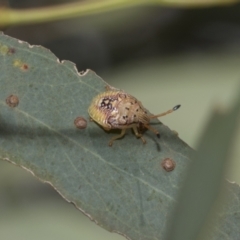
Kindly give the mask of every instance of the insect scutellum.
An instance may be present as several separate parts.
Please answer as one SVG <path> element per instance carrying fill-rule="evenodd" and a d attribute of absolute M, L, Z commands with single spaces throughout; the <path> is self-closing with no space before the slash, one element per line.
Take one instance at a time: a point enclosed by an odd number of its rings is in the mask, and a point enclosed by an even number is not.
<path fill-rule="evenodd" d="M 143 106 L 141 102 L 131 95 L 121 90 L 119 90 L 109 86 L 107 86 L 105 92 L 99 94 L 93 99 L 88 111 L 91 118 L 106 130 L 108 131 L 112 129 L 121 129 L 121 133 L 111 138 L 109 142 L 109 146 L 112 146 L 113 142 L 117 139 L 122 138 L 125 134 L 127 128 L 132 128 L 135 135 L 142 140 L 143 144 L 147 142 L 143 137 L 138 130 L 143 127 L 155 133 L 159 138 L 161 134 L 154 128 L 149 125 L 151 119 L 162 117 L 175 111 L 181 106 L 177 105 L 171 109 L 165 112 L 155 115 L 150 115 L 147 111 Z"/>

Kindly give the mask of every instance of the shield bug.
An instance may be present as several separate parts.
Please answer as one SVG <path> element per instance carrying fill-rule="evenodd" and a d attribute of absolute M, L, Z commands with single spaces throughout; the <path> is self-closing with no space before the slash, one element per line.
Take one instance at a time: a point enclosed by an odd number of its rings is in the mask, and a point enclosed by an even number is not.
<path fill-rule="evenodd" d="M 122 138 L 125 134 L 127 128 L 132 128 L 135 135 L 142 140 L 143 144 L 147 142 L 139 132 L 139 129 L 146 128 L 155 133 L 159 138 L 160 136 L 158 131 L 149 125 L 151 119 L 157 118 L 168 114 L 178 109 L 181 105 L 177 105 L 173 108 L 167 111 L 160 114 L 154 115 L 149 114 L 140 101 L 139 101 L 134 97 L 127 93 L 121 90 L 108 86 L 107 86 L 105 92 L 99 94 L 93 99 L 88 111 L 90 118 L 99 124 L 104 130 L 108 131 L 112 129 L 121 129 L 121 133 L 111 138 L 109 142 L 109 146 L 112 146 L 113 142 L 117 139 Z"/>

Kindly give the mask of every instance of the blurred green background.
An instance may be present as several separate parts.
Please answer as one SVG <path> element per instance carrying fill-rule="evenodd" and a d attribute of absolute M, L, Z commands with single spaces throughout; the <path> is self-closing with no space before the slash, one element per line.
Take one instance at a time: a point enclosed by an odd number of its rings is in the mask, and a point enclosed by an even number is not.
<path fill-rule="evenodd" d="M 50 49 L 62 60 L 67 59 L 76 63 L 79 71 L 89 68 L 93 70 L 111 85 L 124 90 L 141 100 L 144 106 L 153 113 L 160 113 L 178 104 L 183 105 L 178 111 L 161 119 L 164 124 L 179 133 L 180 138 L 192 147 L 196 149 L 198 140 L 212 112 L 215 107 L 227 108 L 235 98 L 240 85 L 240 5 L 195 9 L 152 7 L 128 9 L 76 19 L 43 24 L 10 27 L 4 30 L 5 34 L 21 39 L 35 45 L 42 45 Z M 82 214 L 72 205 L 64 201 L 59 194 L 48 185 L 40 182 L 29 173 L 6 162 L 0 161 L 0 229 L 1 239 L 13 240 L 44 239 L 49 240 L 60 239 L 106 239 L 119 240 L 124 238 L 116 234 L 110 233 L 99 227 Z M 229 160 L 230 169 L 226 177 L 230 180 L 240 183 L 240 148 L 240 127 L 239 129 L 232 156 Z M 26 0 L 20 1 L 10 0 L 3 3 L 16 8 L 40 7 L 61 2 L 56 0 L 52 1 L 42 0 L 34 1 Z"/>

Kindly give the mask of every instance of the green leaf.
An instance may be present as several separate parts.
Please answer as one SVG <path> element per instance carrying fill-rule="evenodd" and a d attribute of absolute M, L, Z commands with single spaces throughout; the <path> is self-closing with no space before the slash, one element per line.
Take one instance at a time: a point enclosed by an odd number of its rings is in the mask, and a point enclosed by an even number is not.
<path fill-rule="evenodd" d="M 230 111 L 224 113 L 219 110 L 214 112 L 205 131 L 204 132 L 199 144 L 198 151 L 191 164 L 180 195 L 166 239 L 176 240 L 195 239 L 213 239 L 217 240 L 224 239 L 238 240 L 240 235 L 240 189 L 238 185 L 224 181 L 224 174 L 229 164 L 230 153 L 239 122 L 240 110 L 240 96 L 234 106 Z"/>
<path fill-rule="evenodd" d="M 176 202 L 176 198 L 193 150 L 177 137 L 175 133 L 158 121 L 153 121 L 153 125 L 160 133 L 162 138 L 158 138 L 151 132 L 147 131 L 143 134 L 147 141 L 145 145 L 129 130 L 123 139 L 115 141 L 111 149 L 108 145 L 110 138 L 118 133 L 118 131 L 106 132 L 95 123 L 89 121 L 86 129 L 77 129 L 74 124 L 74 120 L 80 116 L 88 120 L 89 118 L 87 111 L 93 97 L 105 90 L 106 83 L 92 71 L 79 74 L 74 64 L 68 61 L 61 62 L 48 50 L 42 47 L 33 46 L 1 34 L 0 39 L 0 81 L 1 85 L 0 94 L 0 159 L 7 160 L 28 170 L 42 181 L 51 184 L 67 201 L 71 202 L 87 216 L 101 226 L 110 231 L 117 232 L 133 240 L 143 240 L 162 239 L 166 227 L 166 223 Z M 167 158 L 173 159 L 177 165 L 173 171 L 167 173 L 162 167 L 162 161 Z M 9 98 L 12 94 L 19 99 L 18 106 L 9 106 Z"/>
<path fill-rule="evenodd" d="M 1 127 L 0 152 L 0 158 L 9 161 L 25 168 L 44 182 L 51 184 L 67 201 L 71 202 L 92 220 L 110 231 L 118 232 L 132 239 L 158 239 L 162 236 L 168 212 L 174 205 L 177 192 L 184 170 L 189 161 L 189 153 L 193 151 L 168 128 L 157 121 L 153 122 L 154 127 L 162 134 L 160 140 L 153 133 L 148 131 L 144 134 L 147 141 L 145 145 L 129 130 L 123 139 L 114 142 L 112 147 L 107 146 L 110 138 L 118 133 L 118 131 L 107 133 L 95 123 L 89 121 L 86 129 L 78 130 L 74 124 L 74 119 L 79 116 L 89 120 L 87 110 L 93 97 L 100 92 L 105 90 L 106 83 L 92 71 L 88 71 L 83 74 L 78 73 L 74 64 L 68 61 L 61 62 L 48 50 L 42 47 L 32 47 L 28 44 L 6 36 L 0 35 L 0 80 L 1 84 L 0 97 L 1 101 L 0 118 Z M 161 167 L 161 162 L 166 158 L 172 158 L 176 163 L 175 171 L 167 172 Z M 16 95 L 19 99 L 18 107 L 9 107 L 5 100 L 11 95 Z"/>

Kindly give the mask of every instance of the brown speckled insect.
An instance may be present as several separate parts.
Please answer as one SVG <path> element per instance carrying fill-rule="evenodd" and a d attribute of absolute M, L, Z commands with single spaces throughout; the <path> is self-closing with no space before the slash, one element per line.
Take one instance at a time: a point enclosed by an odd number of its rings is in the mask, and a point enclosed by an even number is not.
<path fill-rule="evenodd" d="M 163 113 L 156 115 L 152 115 L 148 114 L 147 110 L 143 107 L 142 103 L 132 96 L 121 90 L 119 90 L 109 86 L 107 86 L 105 92 L 101 93 L 94 98 L 88 110 L 91 119 L 98 123 L 104 129 L 108 131 L 112 129 L 121 129 L 121 133 L 111 138 L 109 142 L 109 146 L 112 146 L 113 142 L 117 139 L 122 138 L 125 134 L 127 128 L 132 128 L 137 138 L 141 138 L 142 142 L 146 144 L 146 140 L 143 137 L 138 131 L 139 128 L 146 128 L 150 130 L 160 137 L 160 135 L 158 131 L 149 125 L 151 119 L 157 118 L 168 114 L 178 109 L 180 105 L 175 106 L 174 108 L 167 111 Z"/>

